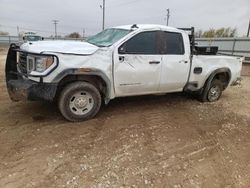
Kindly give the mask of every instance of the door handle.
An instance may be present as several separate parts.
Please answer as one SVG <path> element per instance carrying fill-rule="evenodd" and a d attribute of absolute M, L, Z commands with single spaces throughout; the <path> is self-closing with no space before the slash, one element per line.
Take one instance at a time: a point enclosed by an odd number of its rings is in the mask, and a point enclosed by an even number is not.
<path fill-rule="evenodd" d="M 187 64 L 189 62 L 185 60 L 181 60 L 180 62 L 179 60 L 179 63 L 183 63 Z"/>
<path fill-rule="evenodd" d="M 149 64 L 160 64 L 160 61 L 150 61 Z"/>

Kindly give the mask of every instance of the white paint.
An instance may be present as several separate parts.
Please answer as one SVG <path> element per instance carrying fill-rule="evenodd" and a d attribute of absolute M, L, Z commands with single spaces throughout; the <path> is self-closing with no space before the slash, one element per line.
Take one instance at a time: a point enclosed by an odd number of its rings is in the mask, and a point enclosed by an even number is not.
<path fill-rule="evenodd" d="M 88 55 L 92 54 L 98 50 L 99 49 L 97 46 L 90 44 L 86 42 L 74 41 L 62 41 L 58 40 L 60 41 L 45 41 L 29 42 L 25 43 L 22 45 L 22 49 L 25 51 L 36 53 L 47 52 L 69 53 L 76 54 Z"/>
<path fill-rule="evenodd" d="M 101 70 L 111 82 L 111 88 L 110 95 L 111 99 L 121 96 L 126 96 L 161 93 L 166 93 L 178 91 L 182 91 L 187 82 L 190 68 L 190 45 L 187 33 L 181 30 L 169 27 L 157 25 L 138 25 L 139 28 L 133 31 L 110 47 L 100 48 L 86 42 L 58 41 L 48 41 L 34 42 L 31 44 L 27 43 L 22 45 L 21 49 L 28 52 L 41 53 L 52 53 L 59 57 L 59 66 L 50 74 L 44 78 L 44 82 L 51 83 L 55 77 L 66 69 L 79 68 L 91 68 Z M 124 61 L 119 60 L 118 48 L 127 40 L 139 33 L 145 31 L 154 31 L 159 30 L 182 33 L 184 39 L 185 51 L 185 55 L 124 55 Z M 229 68 L 232 73 L 230 84 L 237 79 L 240 75 L 242 64 L 241 60 L 235 57 L 223 56 L 194 56 L 193 60 L 193 64 L 191 69 L 190 82 L 198 82 L 198 89 L 202 88 L 206 80 L 215 69 L 222 68 Z M 192 73 L 195 67 L 203 67 L 203 73 L 198 75 Z M 160 64 L 149 65 L 149 61 L 160 61 Z M 121 26 L 115 28 L 127 29 L 131 29 L 131 25 L 129 26 Z M 29 79 L 39 82 L 39 78 L 29 77 Z M 188 61 L 188 63 L 184 63 L 184 61 Z M 41 73 L 35 73 L 38 75 Z"/>
<path fill-rule="evenodd" d="M 162 62 L 161 56 L 155 55 L 120 55 L 125 58 L 123 62 L 119 60 L 119 54 L 115 52 L 114 61 L 114 80 L 115 90 L 116 96 L 124 96 L 137 95 L 157 92 L 159 89 L 160 78 L 161 72 L 161 64 L 151 64 L 148 62 L 155 61 Z"/>
<path fill-rule="evenodd" d="M 204 56 L 198 55 L 200 56 L 194 56 L 192 69 L 192 73 L 190 78 L 190 82 L 198 82 L 198 89 L 203 87 L 204 83 L 214 70 L 221 68 L 228 68 L 231 72 L 231 79 L 229 85 L 231 85 L 237 78 L 241 77 L 242 61 L 242 59 L 240 58 L 228 56 L 219 56 L 221 55 L 213 56 Z M 202 74 L 193 74 L 193 71 L 195 67 L 202 67 L 203 71 Z"/>
<path fill-rule="evenodd" d="M 190 46 L 189 39 L 186 33 L 182 33 L 184 43 L 185 53 L 186 54 L 180 55 L 163 55 L 162 69 L 161 72 L 161 79 L 159 91 L 164 92 L 168 91 L 169 92 L 177 92 L 182 91 L 186 84 L 188 79 L 190 66 Z"/>

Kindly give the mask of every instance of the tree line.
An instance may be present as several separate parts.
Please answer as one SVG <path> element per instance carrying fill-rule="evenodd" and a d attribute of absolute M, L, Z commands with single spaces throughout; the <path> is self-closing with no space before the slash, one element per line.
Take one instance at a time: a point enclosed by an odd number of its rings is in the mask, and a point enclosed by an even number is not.
<path fill-rule="evenodd" d="M 216 29 L 212 28 L 206 31 L 198 30 L 195 34 L 196 37 L 199 38 L 211 38 L 228 37 L 236 37 L 237 33 L 237 30 L 238 29 L 229 27 L 225 28 L 224 27 L 222 28 Z"/>
<path fill-rule="evenodd" d="M 224 28 L 225 27 L 217 29 L 212 28 L 208 30 L 205 31 L 199 30 L 195 32 L 195 37 L 200 38 L 210 38 L 227 37 L 236 37 L 237 35 L 237 29 L 235 28 L 228 27 Z M 67 38 L 81 38 L 82 36 L 77 32 L 73 32 L 68 35 L 64 36 Z M 8 32 L 0 31 L 0 35 L 9 35 L 9 33 Z M 62 38 L 62 36 L 58 36 L 58 38 Z M 53 37 L 52 35 L 51 37 Z"/>
<path fill-rule="evenodd" d="M 205 31 L 199 30 L 195 32 L 195 37 L 200 38 L 211 38 L 228 37 L 236 37 L 237 35 L 237 29 L 235 28 L 228 27 L 224 28 L 225 27 L 217 29 L 212 28 L 208 30 Z M 74 32 L 70 34 L 65 36 L 67 38 L 81 38 L 81 36 L 78 32 Z"/>

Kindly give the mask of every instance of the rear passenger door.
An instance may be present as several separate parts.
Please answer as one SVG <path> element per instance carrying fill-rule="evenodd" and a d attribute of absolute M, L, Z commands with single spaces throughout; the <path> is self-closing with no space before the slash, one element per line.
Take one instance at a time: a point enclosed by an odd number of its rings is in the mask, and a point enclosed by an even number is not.
<path fill-rule="evenodd" d="M 162 50 L 161 48 L 162 58 L 162 68 L 161 72 L 160 91 L 165 92 L 175 92 L 182 91 L 188 79 L 189 73 L 190 63 L 190 59 L 189 55 L 190 53 L 189 48 L 185 50 L 184 39 L 183 41 L 183 36 L 181 33 L 173 32 L 165 32 L 165 31 L 161 33 Z"/>

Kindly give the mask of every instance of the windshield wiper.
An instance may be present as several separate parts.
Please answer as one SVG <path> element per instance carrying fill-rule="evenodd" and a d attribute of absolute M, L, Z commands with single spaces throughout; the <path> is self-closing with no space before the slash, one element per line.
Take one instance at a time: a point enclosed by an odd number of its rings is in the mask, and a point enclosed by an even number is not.
<path fill-rule="evenodd" d="M 99 47 L 106 47 L 108 46 L 102 45 L 96 45 Z"/>
<path fill-rule="evenodd" d="M 88 40 L 85 41 L 93 45 L 100 47 L 108 47 L 104 45 L 99 45 L 88 41 Z"/>

